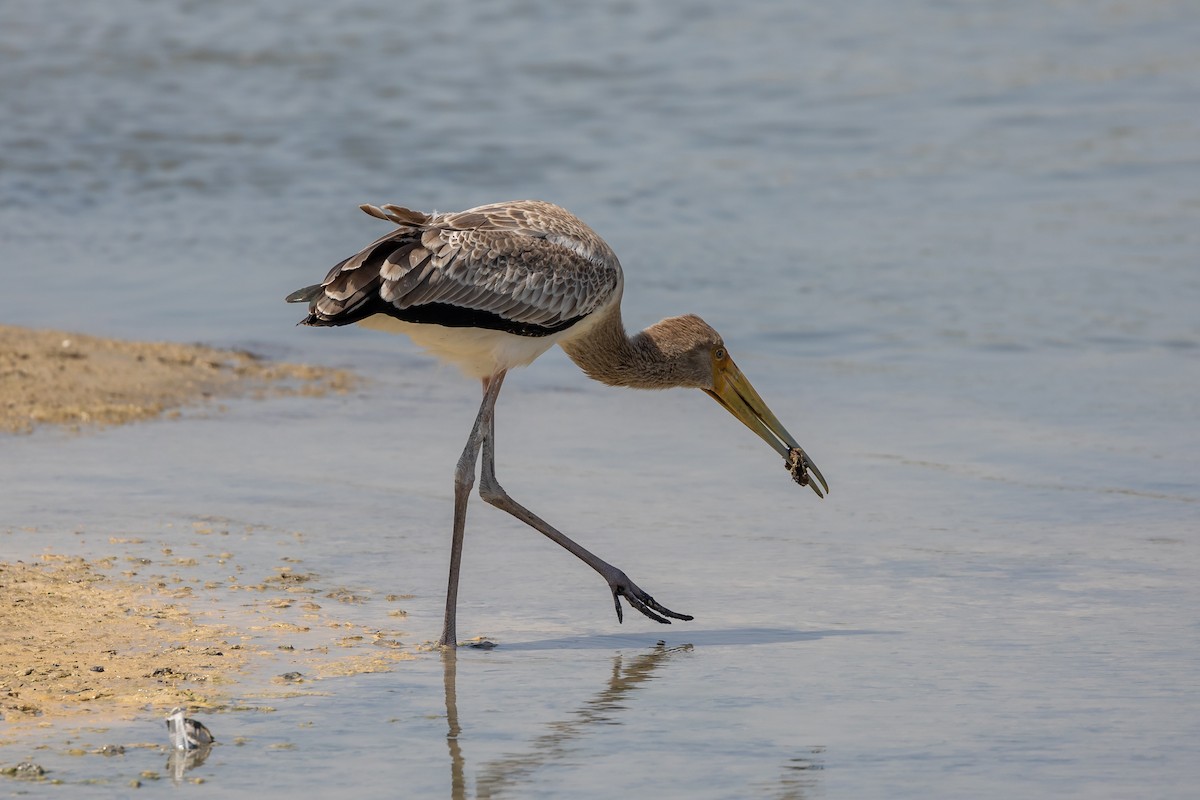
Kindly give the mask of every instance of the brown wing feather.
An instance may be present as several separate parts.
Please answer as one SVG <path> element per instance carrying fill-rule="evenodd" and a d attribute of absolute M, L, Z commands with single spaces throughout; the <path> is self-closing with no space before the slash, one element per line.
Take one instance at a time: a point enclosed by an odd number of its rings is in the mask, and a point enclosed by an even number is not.
<path fill-rule="evenodd" d="M 309 324 L 347 324 L 378 312 L 419 321 L 433 321 L 424 307 L 471 312 L 456 323 L 505 328 L 510 322 L 515 332 L 535 335 L 566 327 L 605 304 L 618 290 L 622 281 L 619 263 L 609 247 L 583 223 L 561 208 L 535 200 L 491 205 L 456 213 L 429 215 L 396 206 L 362 206 L 365 212 L 400 226 L 332 268 L 310 304 Z M 498 319 L 494 326 L 487 321 L 493 316 Z"/>

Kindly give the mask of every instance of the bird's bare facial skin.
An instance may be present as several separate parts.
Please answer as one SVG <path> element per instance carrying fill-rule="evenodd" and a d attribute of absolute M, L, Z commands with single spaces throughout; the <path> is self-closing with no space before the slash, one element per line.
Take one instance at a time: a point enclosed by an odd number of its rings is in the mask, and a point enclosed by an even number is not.
<path fill-rule="evenodd" d="M 705 391 L 780 454 L 790 474 L 799 485 L 808 486 L 821 498 L 830 490 L 820 471 L 769 408 L 730 357 L 722 345 L 712 350 L 713 389 Z"/>

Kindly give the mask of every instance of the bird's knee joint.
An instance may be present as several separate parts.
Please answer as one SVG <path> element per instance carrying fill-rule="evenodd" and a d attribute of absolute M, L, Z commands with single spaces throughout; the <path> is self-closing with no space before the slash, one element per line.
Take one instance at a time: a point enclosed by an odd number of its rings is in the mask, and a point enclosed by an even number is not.
<path fill-rule="evenodd" d="M 475 483 L 475 476 L 469 472 L 464 473 L 456 472 L 454 482 L 456 494 L 461 493 L 470 493 Z"/>

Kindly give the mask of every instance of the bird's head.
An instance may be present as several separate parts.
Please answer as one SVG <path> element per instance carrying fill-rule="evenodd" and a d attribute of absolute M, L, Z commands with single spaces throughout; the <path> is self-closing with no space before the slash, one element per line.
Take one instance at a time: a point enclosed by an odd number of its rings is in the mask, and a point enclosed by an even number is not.
<path fill-rule="evenodd" d="M 654 327 L 662 326 L 664 335 L 655 337 L 661 348 L 676 351 L 664 353 L 680 366 L 681 377 L 679 384 L 699 387 L 753 431 L 785 459 L 785 465 L 798 484 L 810 486 L 819 497 L 829 491 L 827 483 L 819 470 L 767 405 L 732 359 L 720 335 L 710 326 L 697 316 L 687 315 L 664 320 Z"/>

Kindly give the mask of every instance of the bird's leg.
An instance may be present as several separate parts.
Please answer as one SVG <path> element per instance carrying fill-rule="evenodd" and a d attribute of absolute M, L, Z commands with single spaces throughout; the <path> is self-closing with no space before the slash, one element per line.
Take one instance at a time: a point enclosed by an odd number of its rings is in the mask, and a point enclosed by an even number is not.
<path fill-rule="evenodd" d="M 478 458 L 481 442 L 490 426 L 495 404 L 505 373 L 501 372 L 491 378 L 483 378 L 483 399 L 469 438 L 455 469 L 454 517 L 449 575 L 443 631 L 439 644 L 444 647 L 456 647 L 456 610 L 462 550 L 464 536 L 467 504 L 475 479 L 475 466 Z"/>
<path fill-rule="evenodd" d="M 623 623 L 623 610 L 619 598 L 624 597 L 631 606 L 653 620 L 670 625 L 668 617 L 688 621 L 692 620 L 693 616 L 676 613 L 663 606 L 629 579 L 625 573 L 592 553 L 547 523 L 510 497 L 496 479 L 494 461 L 494 413 L 489 413 L 484 421 L 485 429 L 482 435 L 482 460 L 480 484 L 480 496 L 488 503 L 507 512 L 549 538 L 573 554 L 595 570 L 606 580 L 612 593 L 618 621 Z"/>

